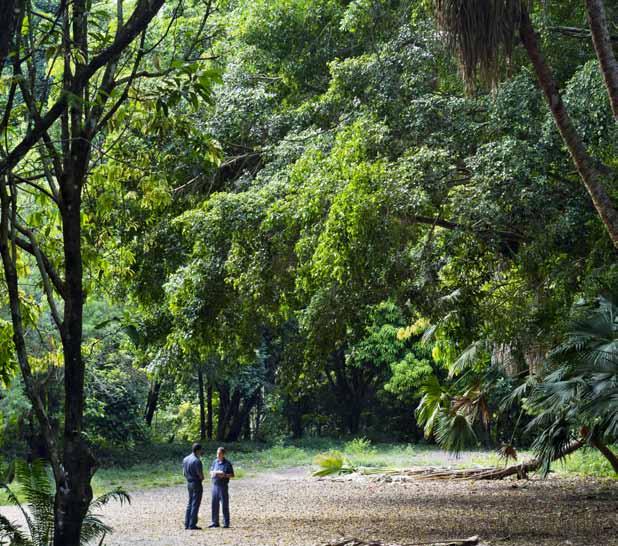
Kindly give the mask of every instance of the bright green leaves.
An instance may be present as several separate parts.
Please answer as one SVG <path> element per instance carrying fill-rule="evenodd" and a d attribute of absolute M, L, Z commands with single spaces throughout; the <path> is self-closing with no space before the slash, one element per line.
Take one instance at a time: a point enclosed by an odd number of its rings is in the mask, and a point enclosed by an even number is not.
<path fill-rule="evenodd" d="M 0 386 L 7 386 L 15 373 L 17 368 L 17 363 L 15 359 L 13 340 L 13 329 L 11 324 L 4 320 L 0 320 Z"/>
<path fill-rule="evenodd" d="M 313 88 L 324 88 L 327 83 L 327 62 L 344 40 L 338 26 L 342 10 L 341 3 L 334 0 L 252 0 L 241 4 L 237 37 L 247 49 L 253 51 L 252 60 L 256 72 L 268 71 L 279 76 L 281 80 L 293 93 L 302 94 Z"/>

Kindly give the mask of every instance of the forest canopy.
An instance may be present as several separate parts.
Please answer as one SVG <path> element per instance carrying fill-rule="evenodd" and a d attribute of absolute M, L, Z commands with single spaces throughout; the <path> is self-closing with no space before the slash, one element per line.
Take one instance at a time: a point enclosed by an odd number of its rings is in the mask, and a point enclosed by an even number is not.
<path fill-rule="evenodd" d="M 100 460 L 113 448 L 199 439 L 274 441 L 305 436 L 341 436 L 433 442 L 453 451 L 479 445 L 509 453 L 532 446 L 545 471 L 577 442 L 599 448 L 618 473 L 614 444 L 618 437 L 618 70 L 615 58 L 618 10 L 612 2 L 566 0 L 559 2 L 482 1 L 430 0 L 118 0 L 0 0 L 0 70 L 0 446 L 3 460 L 29 454 L 50 461 L 63 513 L 78 523 L 57 527 L 56 544 L 73 545 L 93 494 L 89 483 Z"/>

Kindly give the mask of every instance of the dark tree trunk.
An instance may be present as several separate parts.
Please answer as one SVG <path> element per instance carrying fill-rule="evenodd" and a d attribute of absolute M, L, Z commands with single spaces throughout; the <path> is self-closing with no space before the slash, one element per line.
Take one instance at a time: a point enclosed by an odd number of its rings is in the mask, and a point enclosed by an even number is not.
<path fill-rule="evenodd" d="M 219 397 L 219 409 L 217 429 L 217 440 L 224 441 L 229 441 L 229 433 L 232 422 L 239 411 L 241 400 L 241 393 L 236 389 L 232 394 L 226 385 L 218 385 Z"/>
<path fill-rule="evenodd" d="M 348 406 L 345 418 L 347 432 L 352 435 L 356 435 L 360 429 L 360 424 L 362 408 L 357 404 L 352 405 Z"/>
<path fill-rule="evenodd" d="M 206 413 L 205 402 L 204 387 L 204 383 L 203 372 L 201 366 L 197 370 L 198 376 L 199 402 L 200 410 L 200 439 L 203 440 L 205 439 L 207 434 Z"/>
<path fill-rule="evenodd" d="M 243 428 L 248 420 L 250 413 L 257 401 L 257 390 L 251 397 L 245 400 L 241 408 L 240 404 L 236 407 L 236 411 L 230 421 L 229 431 L 227 433 L 224 440 L 230 442 L 238 441 L 241 435 Z M 240 401 L 240 394 L 239 399 Z"/>
<path fill-rule="evenodd" d="M 304 430 L 302 417 L 302 413 L 298 411 L 294 411 L 289 417 L 289 421 L 293 439 L 301 439 L 303 436 Z"/>
<path fill-rule="evenodd" d="M 61 336 L 64 354 L 65 417 L 63 462 L 64 470 L 59 478 L 55 504 L 54 546 L 71 546 L 80 544 L 81 526 L 93 496 L 90 482 L 96 468 L 96 463 L 82 435 L 82 426 L 84 407 L 84 384 L 85 368 L 82 356 L 82 334 L 84 295 L 82 282 L 83 274 L 81 238 L 81 191 L 85 180 L 89 154 L 89 141 L 75 138 L 71 144 L 71 158 L 66 160 L 65 171 L 66 178 L 60 183 L 66 285 L 65 294 L 64 322 Z"/>
<path fill-rule="evenodd" d="M 259 440 L 261 421 L 262 421 L 263 403 L 263 398 L 262 391 L 260 388 L 256 405 L 255 419 L 254 438 L 255 440 Z"/>
<path fill-rule="evenodd" d="M 213 440 L 213 388 L 211 383 L 209 382 L 207 390 L 207 437 L 209 440 Z"/>
<path fill-rule="evenodd" d="M 615 473 L 618 474 L 618 457 L 612 452 L 610 448 L 606 445 L 599 439 L 595 437 L 596 438 L 592 438 L 590 442 L 592 446 L 598 449 L 610 463 Z"/>
<path fill-rule="evenodd" d="M 618 120 L 618 63 L 614 53 L 603 1 L 601 0 L 586 0 L 588 19 L 591 30 L 594 47 L 599 61 L 606 85 L 614 117 Z"/>
<path fill-rule="evenodd" d="M 588 153 L 567 112 L 560 94 L 557 84 L 541 51 L 537 36 L 526 10 L 524 10 L 521 21 L 520 36 L 535 70 L 540 85 L 545 95 L 556 125 L 579 173 L 580 177 L 590 196 L 597 212 L 604 224 L 614 245 L 618 248 L 618 212 L 615 207 L 601 180 L 601 175 L 594 161 Z"/>
<path fill-rule="evenodd" d="M 150 427 L 152 424 L 153 419 L 157 408 L 160 391 L 162 385 L 161 381 L 155 379 L 150 385 L 147 401 L 145 414 L 145 418 L 146 424 Z"/>
<path fill-rule="evenodd" d="M 24 9 L 22 3 L 17 0 L 0 0 L 0 74 L 5 61 L 11 49 L 14 39 L 19 21 L 21 20 L 21 11 Z"/>
<path fill-rule="evenodd" d="M 361 415 L 366 403 L 367 394 L 371 379 L 368 380 L 363 371 L 355 368 L 347 369 L 345 361 L 345 351 L 342 348 L 334 353 L 331 358 L 332 370 L 325 373 L 333 392 L 340 402 L 339 407 L 339 415 L 345 432 L 352 434 L 357 434 L 360 429 Z"/>

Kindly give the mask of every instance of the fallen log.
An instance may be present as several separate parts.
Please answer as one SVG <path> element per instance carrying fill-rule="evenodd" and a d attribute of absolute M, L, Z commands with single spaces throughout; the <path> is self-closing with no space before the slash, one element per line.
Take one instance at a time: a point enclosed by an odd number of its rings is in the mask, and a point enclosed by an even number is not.
<path fill-rule="evenodd" d="M 354 479 L 354 476 L 364 476 L 368 479 L 378 481 L 402 481 L 408 478 L 415 480 L 419 479 L 438 480 L 499 480 L 512 476 L 516 476 L 520 479 L 527 479 L 529 473 L 537 471 L 543 463 L 537 459 L 531 460 L 504 468 L 488 467 L 469 469 L 456 469 L 435 467 L 403 469 L 399 470 L 389 469 L 378 470 L 358 468 L 355 473 L 347 475 L 347 479 Z M 586 441 L 581 439 L 571 442 L 554 460 L 565 457 L 586 445 Z M 329 478 L 337 481 L 343 478 Z"/>

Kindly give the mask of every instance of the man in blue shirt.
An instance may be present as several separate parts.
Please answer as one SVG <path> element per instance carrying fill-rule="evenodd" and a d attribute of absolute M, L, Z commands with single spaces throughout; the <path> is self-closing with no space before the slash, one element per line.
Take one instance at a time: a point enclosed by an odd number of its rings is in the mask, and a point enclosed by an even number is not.
<path fill-rule="evenodd" d="M 189 496 L 185 517 L 185 529 L 197 530 L 202 529 L 197 526 L 198 514 L 203 492 L 203 487 L 202 483 L 204 479 L 203 470 L 203 466 L 200 457 L 203 453 L 201 445 L 198 442 L 192 445 L 192 453 L 183 459 L 183 475 L 186 477 Z"/>
<path fill-rule="evenodd" d="M 209 528 L 214 528 L 219 527 L 219 505 L 222 504 L 223 514 L 224 528 L 230 527 L 229 497 L 228 486 L 230 478 L 234 478 L 234 471 L 231 463 L 225 457 L 225 448 L 219 447 L 217 451 L 217 457 L 212 464 L 210 470 L 210 475 L 212 479 L 212 522 Z"/>

